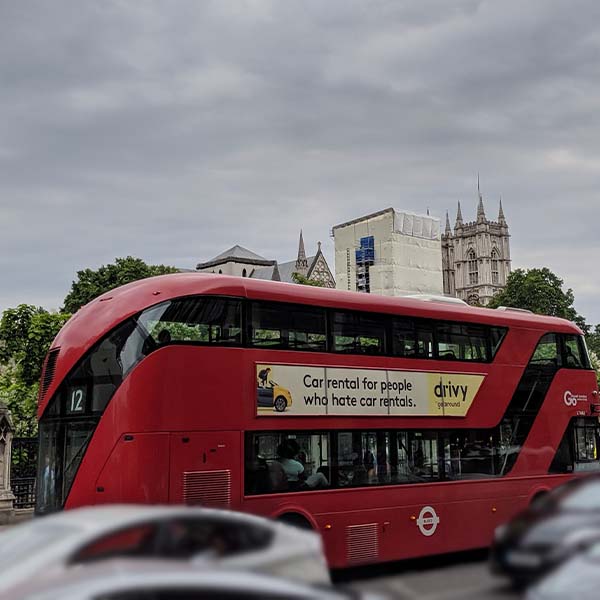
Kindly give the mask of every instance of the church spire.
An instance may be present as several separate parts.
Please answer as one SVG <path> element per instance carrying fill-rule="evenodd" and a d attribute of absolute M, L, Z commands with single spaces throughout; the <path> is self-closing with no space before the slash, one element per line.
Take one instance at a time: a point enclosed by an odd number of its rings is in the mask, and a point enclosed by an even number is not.
<path fill-rule="evenodd" d="M 300 233 L 298 253 L 296 264 L 296 269 L 299 274 L 305 275 L 308 270 L 308 262 L 306 256 L 305 250 L 302 229 Z"/>
<path fill-rule="evenodd" d="M 445 233 L 446 235 L 450 235 L 451 233 L 451 228 L 450 224 L 449 215 L 448 211 L 446 211 L 446 216 Z"/>
<path fill-rule="evenodd" d="M 456 228 L 463 225 L 463 220 L 460 202 L 459 200 L 458 203 L 457 215 L 456 219 L 455 228 Z"/>
<path fill-rule="evenodd" d="M 504 215 L 501 196 L 500 198 L 498 219 L 498 221 L 501 225 L 505 225 L 506 223 L 505 215 Z"/>
<path fill-rule="evenodd" d="M 480 190 L 479 175 L 478 173 L 478 197 L 477 218 L 477 222 L 481 222 L 486 220 L 483 201 L 482 195 Z"/>

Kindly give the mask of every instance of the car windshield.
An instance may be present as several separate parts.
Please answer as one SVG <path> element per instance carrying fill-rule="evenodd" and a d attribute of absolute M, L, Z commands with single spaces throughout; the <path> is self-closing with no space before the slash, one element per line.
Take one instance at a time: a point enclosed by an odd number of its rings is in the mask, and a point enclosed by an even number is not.
<path fill-rule="evenodd" d="M 563 497 L 560 503 L 562 509 L 569 511 L 592 511 L 596 510 L 600 511 L 600 481 L 593 481 L 578 486 Z"/>
<path fill-rule="evenodd" d="M 597 543 L 593 545 L 586 551 L 585 555 L 586 553 L 587 558 L 591 559 L 595 561 L 600 561 L 600 543 Z"/>
<path fill-rule="evenodd" d="M 17 526 L 0 534 L 0 577 L 3 572 L 8 571 L 17 564 L 30 557 L 38 551 L 47 551 L 51 546 L 64 541 L 69 536 L 79 531 L 75 528 L 61 525 L 38 523 L 32 523 L 25 526 Z"/>

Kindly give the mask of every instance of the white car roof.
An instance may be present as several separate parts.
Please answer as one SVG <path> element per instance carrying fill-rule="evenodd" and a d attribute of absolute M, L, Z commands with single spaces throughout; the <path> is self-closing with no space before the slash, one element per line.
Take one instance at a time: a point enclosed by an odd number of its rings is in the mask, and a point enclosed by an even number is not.
<path fill-rule="evenodd" d="M 130 559 L 116 559 L 79 567 L 50 582 L 42 579 L 35 583 L 11 590 L 11 600 L 42 600 L 60 598 L 64 600 L 76 599 L 80 600 L 101 593 L 167 588 L 178 589 L 193 588 L 218 589 L 248 593 L 257 592 L 268 592 L 283 597 L 310 597 L 328 599 L 337 599 L 343 596 L 333 589 L 313 588 L 304 584 L 252 573 L 218 569 L 204 570 L 177 562 L 153 560 L 138 561 Z"/>
<path fill-rule="evenodd" d="M 275 528 L 282 527 L 289 530 L 290 527 L 263 517 L 228 510 L 180 505 L 167 505 L 110 504 L 72 509 L 33 519 L 32 524 L 45 523 L 75 527 L 90 534 L 103 531 L 114 531 L 130 525 L 175 518 L 207 518 L 221 519 L 231 522 L 247 523 L 259 526 Z M 294 528 L 294 533 L 302 534 L 313 533 Z"/>

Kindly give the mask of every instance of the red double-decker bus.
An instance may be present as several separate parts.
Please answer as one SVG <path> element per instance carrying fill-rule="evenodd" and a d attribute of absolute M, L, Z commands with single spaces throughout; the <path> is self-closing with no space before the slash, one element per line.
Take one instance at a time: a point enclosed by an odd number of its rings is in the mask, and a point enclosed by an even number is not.
<path fill-rule="evenodd" d="M 600 469 L 597 387 L 581 331 L 568 321 L 516 311 L 473 308 L 462 303 L 386 297 L 224 276 L 187 273 L 147 279 L 113 290 L 85 306 L 63 327 L 48 353 L 41 381 L 39 409 L 40 453 L 37 499 L 37 513 L 108 502 L 185 503 L 237 509 L 282 519 L 320 531 L 332 567 L 444 553 L 489 545 L 495 526 L 574 473 Z"/>

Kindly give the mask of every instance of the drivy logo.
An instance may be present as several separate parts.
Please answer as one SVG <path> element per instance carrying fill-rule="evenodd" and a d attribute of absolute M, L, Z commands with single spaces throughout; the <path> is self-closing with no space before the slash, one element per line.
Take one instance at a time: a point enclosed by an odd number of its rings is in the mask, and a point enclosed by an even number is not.
<path fill-rule="evenodd" d="M 427 537 L 432 536 L 435 532 L 440 521 L 440 520 L 434 508 L 426 506 L 422 508 L 416 521 L 417 526 L 422 534 Z"/>
<path fill-rule="evenodd" d="M 577 406 L 578 402 L 587 402 L 588 399 L 586 395 L 582 395 L 572 394 L 569 390 L 565 391 L 563 398 L 565 405 L 569 407 L 573 407 Z"/>

